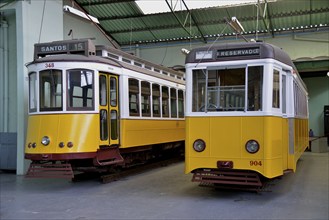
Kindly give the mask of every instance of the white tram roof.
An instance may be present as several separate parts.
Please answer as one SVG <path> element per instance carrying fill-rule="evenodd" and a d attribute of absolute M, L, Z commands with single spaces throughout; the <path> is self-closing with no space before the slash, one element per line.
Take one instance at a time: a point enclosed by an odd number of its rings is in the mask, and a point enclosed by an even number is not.
<path fill-rule="evenodd" d="M 242 42 L 237 43 L 231 43 L 215 45 L 210 47 L 203 47 L 192 49 L 186 58 L 185 63 L 193 63 L 212 62 L 216 62 L 236 60 L 262 59 L 271 58 L 279 61 L 292 67 L 296 70 L 296 69 L 288 54 L 278 47 L 267 43 L 261 42 Z M 206 55 L 202 56 L 202 52 L 207 53 Z"/>
<path fill-rule="evenodd" d="M 159 65 L 150 62 L 142 59 L 130 54 L 117 49 L 102 45 L 95 46 L 90 39 L 83 39 L 79 40 L 75 40 L 55 41 L 47 43 L 39 43 L 34 45 L 34 61 L 26 65 L 35 64 L 33 63 L 52 62 L 93 62 L 106 64 L 124 68 L 156 77 L 175 82 L 181 84 L 185 84 L 185 73 L 178 71 Z"/>
<path fill-rule="evenodd" d="M 301 78 L 294 64 L 288 54 L 280 48 L 271 44 L 266 43 L 262 42 L 240 42 L 238 43 L 231 43 L 215 45 L 210 47 L 201 47 L 192 49 L 186 57 L 185 63 L 197 63 L 216 62 L 220 62 L 236 60 L 264 59 L 269 58 L 279 61 L 287 65 L 292 67 L 296 75 L 298 80 L 306 90 L 306 86 Z"/>

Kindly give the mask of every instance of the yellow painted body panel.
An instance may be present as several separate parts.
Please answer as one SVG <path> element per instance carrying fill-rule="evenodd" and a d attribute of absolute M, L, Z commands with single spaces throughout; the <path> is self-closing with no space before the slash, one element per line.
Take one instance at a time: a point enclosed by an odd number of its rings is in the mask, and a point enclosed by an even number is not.
<path fill-rule="evenodd" d="M 199 168 L 217 168 L 217 161 L 233 161 L 234 169 L 254 170 L 269 178 L 271 178 L 282 175 L 284 170 L 289 169 L 294 169 L 296 162 L 289 164 L 290 157 L 289 152 L 288 119 L 270 116 L 236 117 L 186 117 L 186 143 L 185 152 L 186 156 L 185 171 L 187 173 Z M 256 140 L 260 145 L 260 149 L 257 153 L 253 154 L 248 153 L 245 148 L 246 141 L 251 140 Z M 198 139 L 203 139 L 206 144 L 206 149 L 199 153 L 193 150 L 193 142 Z M 305 140 L 298 148 L 293 158 L 294 160 L 297 154 L 300 155 L 305 147 Z M 308 130 L 307 125 L 299 125 L 304 135 Z"/>
<path fill-rule="evenodd" d="M 127 119 L 121 119 L 121 142 L 120 147 L 125 148 L 136 146 L 141 146 L 155 144 L 182 141 L 185 139 L 185 120 L 159 120 Z"/>
<path fill-rule="evenodd" d="M 25 153 L 34 154 L 59 153 L 64 153 L 95 152 L 99 146 L 99 114 L 55 114 L 53 115 L 33 115 L 28 117 L 28 125 L 25 149 Z M 40 143 L 43 136 L 48 136 L 50 139 L 50 143 L 48 146 L 44 146 Z M 60 142 L 64 142 L 65 146 L 70 140 L 74 145 L 71 149 L 66 146 L 62 148 L 58 147 Z M 37 143 L 37 148 L 29 148 L 26 146 L 30 143 Z"/>
<path fill-rule="evenodd" d="M 25 147 L 25 153 L 33 154 L 66 153 L 77 153 L 96 152 L 102 142 L 100 141 L 99 114 L 55 114 L 53 115 L 40 115 L 30 116 L 28 120 L 28 130 Z M 121 134 L 120 147 L 123 148 L 173 142 L 180 141 L 184 141 L 185 137 L 185 120 L 146 120 L 139 119 L 135 120 L 120 120 L 120 130 Z M 40 143 L 43 136 L 48 136 L 51 140 L 49 146 L 44 146 Z M 62 148 L 58 147 L 60 142 L 68 143 L 70 140 L 74 145 L 71 149 L 66 146 Z M 37 143 L 37 148 L 29 148 L 27 147 L 29 143 Z"/>
<path fill-rule="evenodd" d="M 299 159 L 305 150 L 309 145 L 309 132 L 308 134 L 309 128 L 308 119 L 295 119 L 294 122 L 294 154 L 289 154 L 288 160 L 289 168 L 295 171 L 298 159 Z"/>

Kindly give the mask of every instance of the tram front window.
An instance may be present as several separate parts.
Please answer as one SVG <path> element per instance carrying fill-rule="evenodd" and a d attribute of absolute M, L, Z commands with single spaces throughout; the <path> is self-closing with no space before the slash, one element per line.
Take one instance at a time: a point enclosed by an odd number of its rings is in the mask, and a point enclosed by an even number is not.
<path fill-rule="evenodd" d="M 77 69 L 73 70 L 69 70 L 68 73 L 68 79 L 67 86 L 68 92 L 67 109 L 70 110 L 93 110 L 94 108 L 94 91 L 93 93 L 94 88 L 93 71 L 89 70 L 81 69 L 75 70 Z"/>
<path fill-rule="evenodd" d="M 251 67 L 247 68 L 243 67 L 237 68 L 215 69 L 207 70 L 193 70 L 192 112 L 225 111 L 257 111 L 261 110 L 262 90 L 262 81 L 263 67 L 258 66 L 256 67 Z M 249 80 L 246 84 L 247 73 Z M 246 101 L 246 91 L 248 95 Z M 248 90 L 245 89 L 248 85 Z"/>
<path fill-rule="evenodd" d="M 40 71 L 40 78 L 39 82 L 40 88 L 40 111 L 61 111 L 62 109 L 62 73 L 60 70 L 56 70 L 52 69 L 53 70 L 48 70 Z"/>

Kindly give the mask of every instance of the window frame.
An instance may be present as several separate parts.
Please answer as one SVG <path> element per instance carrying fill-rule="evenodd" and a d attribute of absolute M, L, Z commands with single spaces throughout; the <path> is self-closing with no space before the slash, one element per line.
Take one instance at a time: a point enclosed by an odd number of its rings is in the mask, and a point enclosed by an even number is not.
<path fill-rule="evenodd" d="M 67 92 L 66 98 L 67 96 L 66 105 L 66 110 L 69 111 L 94 111 L 95 109 L 95 81 L 96 83 L 95 76 L 95 71 L 90 69 L 76 68 L 72 68 L 74 69 L 67 69 L 66 72 L 66 78 L 67 82 L 66 85 L 66 94 Z M 86 99 L 87 105 L 88 103 L 88 99 L 92 99 L 91 100 L 91 105 L 90 107 L 86 106 L 80 107 L 74 107 L 70 106 L 70 91 L 69 87 L 71 86 L 70 83 L 70 71 L 80 71 L 90 72 L 92 75 L 91 79 L 92 79 L 91 87 L 92 91 L 91 90 L 92 95 L 91 98 L 88 97 L 88 91 L 87 89 Z M 74 97 L 72 97 L 72 101 L 73 103 L 73 99 Z M 83 98 L 83 93 L 81 97 Z M 81 72 L 80 73 L 80 78 L 81 76 Z M 88 79 L 85 80 L 88 81 Z M 73 92 L 72 95 L 73 96 Z"/>
<path fill-rule="evenodd" d="M 64 102 L 63 99 L 64 99 L 63 95 L 64 91 L 63 84 L 63 71 L 59 69 L 46 69 L 39 71 L 38 80 L 39 80 L 38 85 L 39 83 L 39 98 L 38 96 L 39 104 L 39 111 L 42 112 L 61 111 L 63 111 L 63 106 Z M 60 100 L 60 107 L 42 107 L 42 103 L 43 105 L 45 100 L 41 100 L 43 97 L 42 92 L 44 92 L 45 91 L 41 89 L 45 87 L 42 84 L 42 83 L 47 81 L 42 80 L 43 74 L 43 72 L 49 72 L 52 74 L 53 71 L 58 71 L 58 73 L 60 77 L 61 82 L 60 84 L 61 86 L 60 91 L 61 89 Z M 55 93 L 55 100 L 57 95 Z M 57 84 L 58 86 L 58 83 Z"/>

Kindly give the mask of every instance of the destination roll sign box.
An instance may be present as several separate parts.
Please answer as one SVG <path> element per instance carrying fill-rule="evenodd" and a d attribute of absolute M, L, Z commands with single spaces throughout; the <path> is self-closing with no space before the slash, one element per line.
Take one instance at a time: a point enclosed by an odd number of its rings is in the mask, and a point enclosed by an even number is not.
<path fill-rule="evenodd" d="M 260 55 L 260 50 L 257 46 L 257 48 L 250 48 L 236 49 L 232 49 L 218 50 L 217 53 L 217 58 L 229 57 L 240 56 L 245 56 Z"/>
<path fill-rule="evenodd" d="M 88 56 L 89 55 L 94 55 L 95 53 L 95 47 L 93 43 L 88 39 L 85 39 L 81 40 L 71 41 L 65 42 L 65 41 L 46 43 L 41 43 L 35 44 L 35 59 L 49 55 L 60 54 L 79 54 Z"/>

